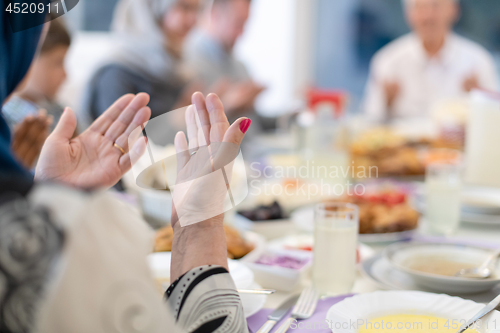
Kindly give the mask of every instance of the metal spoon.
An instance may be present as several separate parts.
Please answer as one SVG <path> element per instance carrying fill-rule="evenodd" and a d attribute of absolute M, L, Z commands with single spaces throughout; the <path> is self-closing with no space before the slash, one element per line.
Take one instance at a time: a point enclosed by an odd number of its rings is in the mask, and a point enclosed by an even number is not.
<path fill-rule="evenodd" d="M 495 269 L 495 265 L 500 254 L 500 250 L 497 250 L 492 254 L 488 257 L 486 261 L 478 267 L 466 269 L 462 269 L 455 274 L 455 277 L 468 278 L 485 279 L 490 277 L 494 273 Z"/>

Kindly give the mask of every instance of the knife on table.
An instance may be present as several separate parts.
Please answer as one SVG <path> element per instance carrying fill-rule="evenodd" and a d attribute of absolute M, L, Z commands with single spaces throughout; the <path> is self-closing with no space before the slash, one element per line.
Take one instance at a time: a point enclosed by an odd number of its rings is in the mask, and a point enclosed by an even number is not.
<path fill-rule="evenodd" d="M 294 295 L 286 300 L 277 308 L 270 314 L 268 316 L 268 320 L 256 333 L 266 333 L 270 332 L 272 328 L 276 325 L 276 323 L 280 321 L 297 302 L 300 295 Z"/>

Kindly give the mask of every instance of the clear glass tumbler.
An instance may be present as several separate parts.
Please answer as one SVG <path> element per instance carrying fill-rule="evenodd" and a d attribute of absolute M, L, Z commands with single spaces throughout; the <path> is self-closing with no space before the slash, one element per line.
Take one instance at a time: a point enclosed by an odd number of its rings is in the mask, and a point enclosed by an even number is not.
<path fill-rule="evenodd" d="M 325 295 L 336 295 L 350 292 L 354 284 L 356 271 L 356 256 L 359 225 L 359 215 L 357 206 L 349 203 L 325 203 L 323 204 L 318 204 L 315 209 L 314 254 L 312 274 L 313 283 L 315 288 Z"/>
<path fill-rule="evenodd" d="M 442 235 L 450 235 L 454 233 L 459 226 L 460 218 L 461 193 L 462 183 L 462 168 L 460 163 L 436 163 L 428 165 L 426 170 L 425 191 L 426 206 L 425 213 L 425 217 L 428 224 L 428 228 L 431 233 Z"/>

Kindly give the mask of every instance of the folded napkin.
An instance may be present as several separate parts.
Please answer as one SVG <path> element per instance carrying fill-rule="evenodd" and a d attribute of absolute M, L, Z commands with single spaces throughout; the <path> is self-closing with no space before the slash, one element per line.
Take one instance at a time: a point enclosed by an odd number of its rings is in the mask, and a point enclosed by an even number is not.
<path fill-rule="evenodd" d="M 354 296 L 351 294 L 327 298 L 319 300 L 314 314 L 308 319 L 294 322 L 291 327 L 291 331 L 299 333 L 304 332 L 331 333 L 332 331 L 325 320 L 328 310 L 335 304 L 349 297 Z M 248 328 L 250 333 L 254 333 L 258 331 L 264 323 L 268 320 L 268 315 L 275 309 L 263 309 L 247 319 Z M 282 320 L 276 324 L 271 332 L 275 332 L 280 326 L 291 314 L 291 309 Z"/>

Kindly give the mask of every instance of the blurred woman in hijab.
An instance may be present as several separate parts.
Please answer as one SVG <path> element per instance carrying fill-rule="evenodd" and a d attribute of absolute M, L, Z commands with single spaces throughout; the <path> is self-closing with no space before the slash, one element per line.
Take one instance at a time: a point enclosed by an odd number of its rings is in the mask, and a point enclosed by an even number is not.
<path fill-rule="evenodd" d="M 82 134 L 72 139 L 77 123 L 72 109 L 65 109 L 56 127 L 43 146 L 34 179 L 13 158 L 10 146 L 10 131 L 4 119 L 0 113 L 0 333 L 61 332 L 84 333 L 135 332 L 224 332 L 246 333 L 247 329 L 240 300 L 234 284 L 227 270 L 226 246 L 222 222 L 223 214 L 182 229 L 179 223 L 173 223 L 175 241 L 172 250 L 171 285 L 162 301 L 147 265 L 146 257 L 152 247 L 152 234 L 140 216 L 102 189 L 112 187 L 131 166 L 131 161 L 143 154 L 146 148 L 146 141 L 139 138 L 129 147 L 131 133 L 149 119 L 151 112 L 148 107 L 149 95 L 143 93 L 122 96 Z M 5 11 L 0 17 L 0 104 L 4 102 L 26 75 L 33 59 L 41 32 L 40 26 L 13 33 Z M 221 126 L 210 129 L 210 136 L 240 144 L 249 125 L 249 119 L 240 119 L 231 126 L 224 117 L 224 110 L 217 96 L 209 95 L 206 100 L 201 94 L 194 94 L 193 101 L 199 110 L 211 110 Z M 21 25 L 34 18 L 41 25 L 45 17 L 38 13 L 31 16 L 19 15 L 12 20 Z M 179 153 L 186 155 L 188 142 L 183 134 L 175 143 Z M 196 131 L 196 122 L 188 121 L 188 126 Z"/>
<path fill-rule="evenodd" d="M 198 87 L 194 84 L 186 84 L 191 77 L 183 64 L 183 52 L 184 42 L 189 33 L 196 24 L 200 0 L 121 0 L 117 5 L 111 27 L 116 39 L 114 50 L 110 56 L 93 76 L 84 97 L 83 110 L 94 120 L 120 96 L 126 93 L 147 92 L 151 97 L 150 105 L 153 118 L 167 112 L 190 104 L 190 97 Z M 148 135 L 153 142 L 163 145 L 173 142 L 174 131 L 166 131 L 160 127 L 156 130 L 149 128 Z"/>

